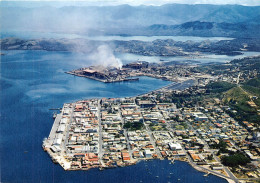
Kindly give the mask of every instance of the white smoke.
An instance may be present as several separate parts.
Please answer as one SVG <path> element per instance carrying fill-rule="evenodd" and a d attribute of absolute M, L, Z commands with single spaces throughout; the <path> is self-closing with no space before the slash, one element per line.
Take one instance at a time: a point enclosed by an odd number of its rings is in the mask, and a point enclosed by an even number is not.
<path fill-rule="evenodd" d="M 114 67 L 119 69 L 122 68 L 123 65 L 121 60 L 118 58 L 116 58 L 111 48 L 107 45 L 100 45 L 102 46 L 98 46 L 97 50 L 92 54 L 91 54 L 89 58 L 93 63 L 93 65 L 99 65 L 105 67 Z"/>

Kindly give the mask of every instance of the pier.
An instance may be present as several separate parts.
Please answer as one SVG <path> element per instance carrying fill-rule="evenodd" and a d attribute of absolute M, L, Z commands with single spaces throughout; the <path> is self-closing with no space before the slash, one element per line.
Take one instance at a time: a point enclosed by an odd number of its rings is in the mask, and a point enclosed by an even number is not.
<path fill-rule="evenodd" d="M 125 78 L 109 79 L 102 79 L 92 76 L 90 76 L 78 73 L 72 72 L 65 72 L 65 73 L 80 77 L 83 77 L 91 79 L 105 83 L 109 83 L 120 82 L 135 81 L 137 81 L 140 79 L 138 78 Z"/>

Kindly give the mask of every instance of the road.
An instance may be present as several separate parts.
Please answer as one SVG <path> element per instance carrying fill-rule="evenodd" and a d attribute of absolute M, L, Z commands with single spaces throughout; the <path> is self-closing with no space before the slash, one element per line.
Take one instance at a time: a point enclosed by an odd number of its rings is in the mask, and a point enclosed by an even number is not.
<path fill-rule="evenodd" d="M 223 165 L 223 167 L 226 173 L 228 173 L 229 177 L 236 182 L 240 182 L 239 181 L 234 175 L 227 167 Z M 214 154 L 216 153 L 213 153 L 213 156 L 216 161 L 221 164 L 222 164 L 220 159 Z"/>
<path fill-rule="evenodd" d="M 241 73 L 239 72 L 237 79 L 237 86 L 239 84 L 239 80 Z"/>
<path fill-rule="evenodd" d="M 49 135 L 48 140 L 51 146 L 53 142 L 53 141 L 55 138 L 56 132 L 59 126 L 59 123 L 62 117 L 62 113 L 58 114 L 57 113 L 56 119 L 55 117 L 54 123 L 52 127 L 51 131 Z"/>
<path fill-rule="evenodd" d="M 125 138 L 126 138 L 126 142 L 128 151 L 131 159 L 133 159 L 133 152 L 130 145 L 129 138 L 127 134 L 127 133 L 126 129 L 123 129 Z M 121 108 L 119 106 L 119 112 L 121 120 L 122 125 L 122 129 L 123 127 L 125 123 L 125 122 L 122 116 Z"/>
<path fill-rule="evenodd" d="M 74 113 L 74 109 L 76 104 L 74 103 L 70 111 L 70 115 L 68 124 L 66 125 L 66 129 L 64 133 L 65 133 L 65 137 L 63 145 L 63 147 L 66 152 L 66 154 L 69 154 L 67 147 L 66 147 L 68 143 L 69 135 L 70 126 L 73 120 Z"/>
<path fill-rule="evenodd" d="M 99 140 L 98 142 L 99 146 L 98 150 L 99 148 L 98 155 L 99 159 L 101 164 L 103 164 L 102 158 L 104 154 L 103 147 L 102 149 L 103 144 L 103 140 L 102 129 L 101 112 L 101 106 L 100 104 L 101 100 L 98 100 L 98 128 L 99 126 L 98 130 L 99 136 Z"/>
<path fill-rule="evenodd" d="M 158 158 L 162 158 L 162 156 L 159 149 L 157 147 L 155 143 L 155 140 L 148 124 L 147 124 L 143 121 L 145 127 L 148 134 L 150 138 L 150 140 L 154 148 Z"/>

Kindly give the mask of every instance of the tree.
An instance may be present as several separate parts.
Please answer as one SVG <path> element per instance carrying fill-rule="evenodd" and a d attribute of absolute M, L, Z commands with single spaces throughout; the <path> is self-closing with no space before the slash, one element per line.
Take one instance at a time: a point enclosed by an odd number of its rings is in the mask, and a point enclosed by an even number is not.
<path fill-rule="evenodd" d="M 221 159 L 222 163 L 226 166 L 235 167 L 239 165 L 245 165 L 250 162 L 250 159 L 243 154 L 241 153 L 235 153 L 234 155 L 226 156 L 225 156 Z"/>
<path fill-rule="evenodd" d="M 209 155 L 208 156 L 208 160 L 213 160 L 213 154 Z"/>

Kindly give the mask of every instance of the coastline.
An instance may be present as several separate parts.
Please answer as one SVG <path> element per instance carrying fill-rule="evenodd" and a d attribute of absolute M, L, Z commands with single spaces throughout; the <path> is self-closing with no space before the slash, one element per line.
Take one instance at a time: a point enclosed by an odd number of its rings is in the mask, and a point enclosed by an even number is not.
<path fill-rule="evenodd" d="M 231 183 L 235 183 L 235 181 L 230 178 L 227 177 L 223 175 L 221 175 L 217 173 L 215 173 L 211 171 L 210 172 L 204 169 L 202 169 L 202 167 L 195 166 L 194 164 L 187 160 L 188 161 L 184 161 L 190 164 L 189 165 L 193 167 L 195 169 L 201 172 L 203 172 L 207 174 L 211 174 L 219 177 L 224 179 L 228 182 Z"/>
<path fill-rule="evenodd" d="M 135 165 L 143 161 L 150 161 L 157 160 L 155 159 L 140 159 L 132 163 L 125 165 L 119 166 L 101 167 L 98 166 L 89 168 L 73 169 L 65 169 L 67 168 L 63 165 L 65 164 L 60 164 L 65 171 L 87 171 L 91 169 L 99 169 L 99 171 L 102 171 L 108 169 L 118 168 L 122 167 L 131 166 Z M 219 173 L 210 172 L 206 170 L 201 168 L 201 167 L 196 166 L 188 160 L 189 158 L 184 159 L 182 158 L 174 158 L 174 161 L 186 162 L 187 163 L 193 168 L 198 171 L 201 172 L 205 173 L 204 177 L 205 176 L 209 175 L 207 174 L 211 174 L 213 175 L 221 178 L 226 180 L 229 183 L 235 183 L 235 181 L 230 178 L 227 177 L 223 175 L 217 174 Z M 44 148 L 44 151 L 48 151 L 47 152 L 52 160 L 54 164 L 60 163 L 52 156 L 52 154 L 50 150 L 45 150 Z M 169 164 L 174 164 L 172 160 L 172 159 L 156 159 L 158 160 L 167 160 L 171 163 Z"/>

